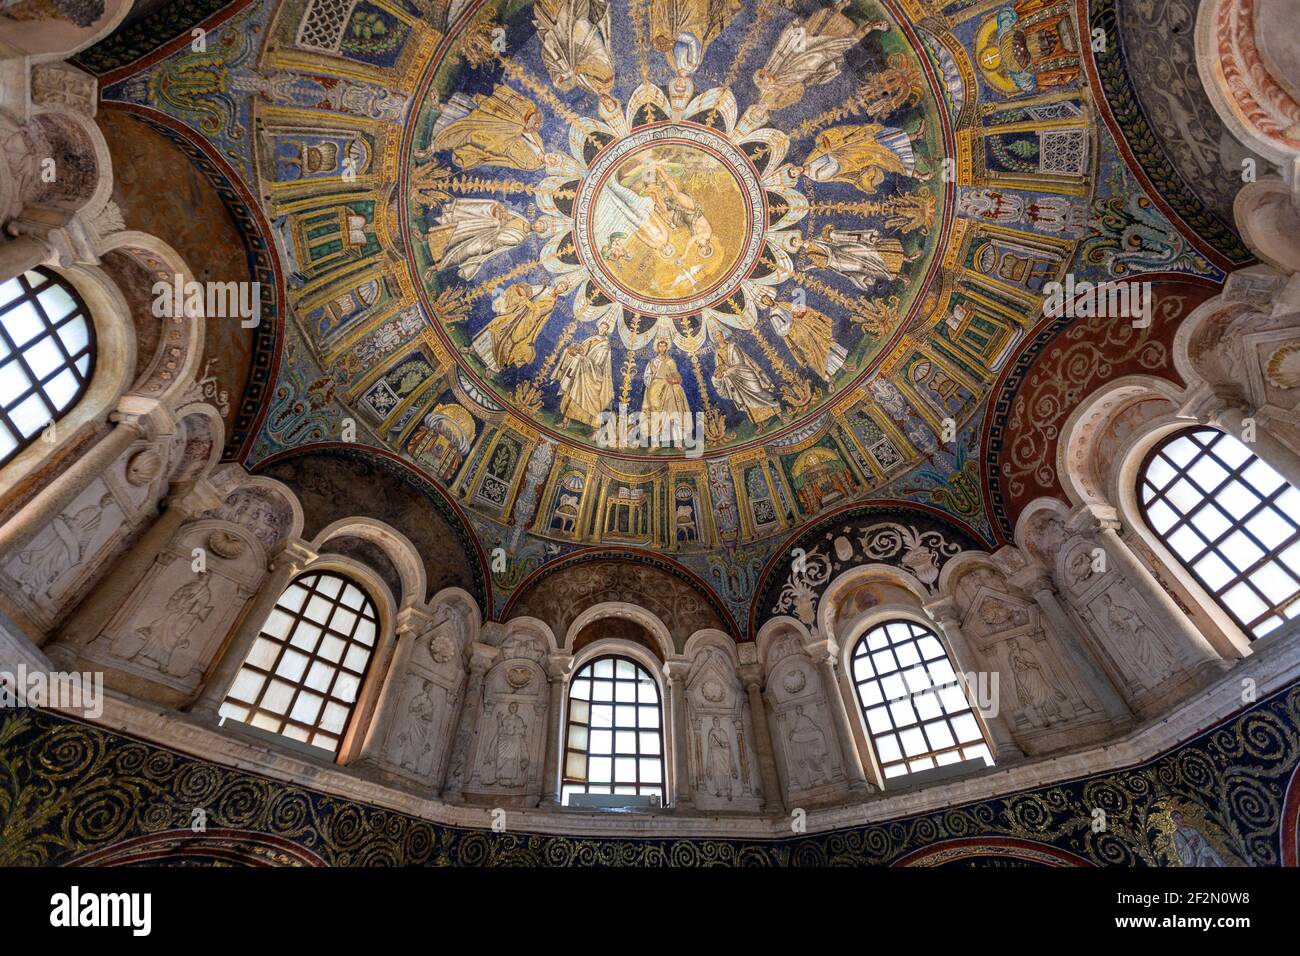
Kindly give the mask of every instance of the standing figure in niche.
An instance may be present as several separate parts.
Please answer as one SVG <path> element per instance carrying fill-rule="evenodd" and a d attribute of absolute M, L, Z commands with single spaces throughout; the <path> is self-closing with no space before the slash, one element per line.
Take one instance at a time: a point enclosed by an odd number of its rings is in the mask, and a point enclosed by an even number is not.
<path fill-rule="evenodd" d="M 849 5 L 847 0 L 841 0 L 837 7 L 818 10 L 805 20 L 797 18 L 784 28 L 763 68 L 754 72 L 753 81 L 760 94 L 758 105 L 760 109 L 770 112 L 792 105 L 800 101 L 808 87 L 829 83 L 838 76 L 843 66 L 844 55 L 866 35 L 875 30 L 888 30 L 888 21 L 874 20 L 859 26 L 841 12 Z"/>
<path fill-rule="evenodd" d="M 1106 615 L 1105 625 L 1108 631 L 1121 640 L 1124 651 L 1139 672 L 1135 676 L 1148 687 L 1153 686 L 1167 672 L 1164 650 L 1156 636 L 1138 614 L 1129 608 L 1114 602 L 1110 594 L 1102 594 L 1100 600 Z"/>
<path fill-rule="evenodd" d="M 829 762 L 829 754 L 824 733 L 811 718 L 804 713 L 803 705 L 796 705 L 793 723 L 788 734 L 788 738 L 798 771 L 799 778 L 803 786 L 815 786 L 830 781 Z"/>
<path fill-rule="evenodd" d="M 458 92 L 445 104 L 434 125 L 432 147 L 434 151 L 451 150 L 454 162 L 463 170 L 483 165 L 494 165 L 526 171 L 537 170 L 545 164 L 545 153 L 541 134 L 541 113 L 532 101 L 505 84 L 497 84 L 490 95 L 477 94 L 472 98 Z"/>
<path fill-rule="evenodd" d="M 129 635 L 121 635 L 112 642 L 110 649 L 115 655 L 138 663 L 150 665 L 162 673 L 177 677 L 184 677 L 190 670 L 188 655 L 181 655 L 181 666 L 173 663 L 177 652 L 189 647 L 192 634 L 208 616 L 214 607 L 207 575 L 179 587 L 167 601 L 164 612 L 149 624 L 135 630 L 134 639 L 140 642 L 134 652 L 129 654 Z"/>
<path fill-rule="evenodd" d="M 714 716 L 707 738 L 706 759 L 706 776 L 714 796 L 725 796 L 728 801 L 732 801 L 734 794 L 734 782 L 740 778 L 733 750 L 726 731 L 722 729 L 719 717 Z"/>
<path fill-rule="evenodd" d="M 1030 652 L 1022 649 L 1017 638 L 1013 638 L 1008 644 L 1008 657 L 1011 665 L 1015 689 L 1022 706 L 1037 715 L 1036 723 L 1045 727 L 1065 719 L 1061 704 L 1067 701 L 1067 695 L 1051 685 L 1038 662 Z"/>
<path fill-rule="evenodd" d="M 85 558 L 85 550 L 99 527 L 104 513 L 115 502 L 111 494 L 104 494 L 97 504 L 88 505 L 72 514 L 61 512 L 48 525 L 48 537 L 44 544 L 34 545 L 18 554 L 18 569 L 11 572 L 18 583 L 33 596 L 46 595 L 63 573 L 79 564 Z"/>
<path fill-rule="evenodd" d="M 506 787 L 519 786 L 525 783 L 529 760 L 527 753 L 527 722 L 518 715 L 519 706 L 518 702 L 510 702 L 506 715 L 498 712 L 496 730 L 487 747 L 488 757 L 495 775 L 488 783 Z"/>
<path fill-rule="evenodd" d="M 398 765 L 419 773 L 424 756 L 430 751 L 432 745 L 433 719 L 437 711 L 437 706 L 432 696 L 433 684 L 428 680 L 422 680 L 422 689 L 410 702 L 407 709 L 408 724 L 398 738 L 399 748 Z"/>
<path fill-rule="evenodd" d="M 539 0 L 533 8 L 543 63 L 550 74 L 557 89 L 567 92 L 579 86 L 598 96 L 606 95 L 612 90 L 614 82 L 614 66 L 610 48 L 610 12 L 608 0 Z"/>
<path fill-rule="evenodd" d="M 511 285 L 493 301 L 493 311 L 496 316 L 473 339 L 470 348 L 462 347 L 461 352 L 478 354 L 489 374 L 495 375 L 505 367 L 527 365 L 534 361 L 536 339 L 550 317 L 559 297 L 568 290 L 568 282 L 562 278 L 552 288 L 526 283 L 516 283 Z"/>

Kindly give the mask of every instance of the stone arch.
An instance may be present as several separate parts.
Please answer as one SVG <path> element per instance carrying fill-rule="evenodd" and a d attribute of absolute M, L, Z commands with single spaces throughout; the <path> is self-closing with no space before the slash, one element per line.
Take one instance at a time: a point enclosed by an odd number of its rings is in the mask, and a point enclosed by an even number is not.
<path fill-rule="evenodd" d="M 344 554 L 371 567 L 385 580 L 400 606 L 423 603 L 426 590 L 425 568 L 415 547 L 405 535 L 384 522 L 371 518 L 358 516 L 354 518 L 342 518 L 321 529 L 312 540 L 311 546 L 320 553 Z"/>

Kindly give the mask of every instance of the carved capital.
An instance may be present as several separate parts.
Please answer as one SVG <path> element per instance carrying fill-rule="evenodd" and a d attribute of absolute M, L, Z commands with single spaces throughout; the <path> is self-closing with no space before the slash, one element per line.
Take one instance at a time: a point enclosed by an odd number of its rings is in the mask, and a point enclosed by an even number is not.
<path fill-rule="evenodd" d="M 563 682 L 573 670 L 574 660 L 572 654 L 554 653 L 548 655 L 544 662 L 544 668 L 549 680 L 553 682 Z"/>

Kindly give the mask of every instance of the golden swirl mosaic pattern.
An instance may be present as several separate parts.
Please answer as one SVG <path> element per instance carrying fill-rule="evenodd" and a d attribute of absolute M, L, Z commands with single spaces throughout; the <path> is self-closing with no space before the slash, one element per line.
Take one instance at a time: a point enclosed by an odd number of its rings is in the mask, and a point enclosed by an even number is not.
<path fill-rule="evenodd" d="M 1283 862 L 1279 840 L 1296 832 L 1297 798 L 1287 792 L 1300 760 L 1300 685 L 1295 685 L 1139 767 L 885 823 L 776 841 L 574 838 L 451 828 L 204 762 L 91 726 L 30 709 L 0 712 L 0 865 L 132 864 L 203 865 L 709 866 L 940 865 L 1050 866 L 1069 865 L 1276 866 Z M 201 811 L 208 830 L 194 834 L 195 811 Z"/>

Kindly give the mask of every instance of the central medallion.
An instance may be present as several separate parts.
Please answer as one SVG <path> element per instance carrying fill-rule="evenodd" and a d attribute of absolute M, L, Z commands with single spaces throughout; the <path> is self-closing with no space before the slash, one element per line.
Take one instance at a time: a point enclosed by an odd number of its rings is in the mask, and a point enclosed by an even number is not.
<path fill-rule="evenodd" d="M 715 130 L 690 124 L 666 122 L 643 127 L 608 145 L 593 161 L 579 188 L 575 210 L 577 250 L 597 284 L 612 299 L 647 315 L 673 316 L 696 312 L 733 295 L 758 261 L 764 244 L 765 195 L 757 173 L 743 153 Z"/>

